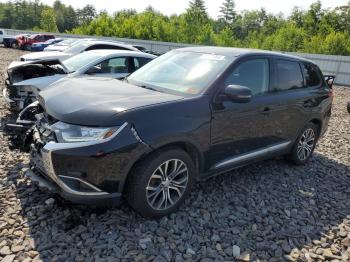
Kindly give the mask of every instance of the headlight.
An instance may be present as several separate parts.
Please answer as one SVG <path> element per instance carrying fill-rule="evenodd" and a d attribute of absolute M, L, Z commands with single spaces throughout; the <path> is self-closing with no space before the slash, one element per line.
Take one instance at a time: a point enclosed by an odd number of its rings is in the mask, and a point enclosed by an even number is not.
<path fill-rule="evenodd" d="M 90 127 L 74 125 L 69 124 L 61 122 L 56 122 L 55 124 L 51 125 L 51 129 L 55 132 L 58 142 L 63 143 L 81 142 L 94 141 L 106 139 L 110 137 L 117 131 L 118 127 L 107 128 L 103 127 Z"/>

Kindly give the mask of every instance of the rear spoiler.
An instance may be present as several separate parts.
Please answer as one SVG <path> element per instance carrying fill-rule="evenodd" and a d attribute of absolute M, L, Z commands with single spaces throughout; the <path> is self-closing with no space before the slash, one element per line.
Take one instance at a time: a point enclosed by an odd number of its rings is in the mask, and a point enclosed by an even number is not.
<path fill-rule="evenodd" d="M 330 88 L 332 88 L 335 78 L 335 76 L 333 75 L 324 75 L 324 78 Z"/>

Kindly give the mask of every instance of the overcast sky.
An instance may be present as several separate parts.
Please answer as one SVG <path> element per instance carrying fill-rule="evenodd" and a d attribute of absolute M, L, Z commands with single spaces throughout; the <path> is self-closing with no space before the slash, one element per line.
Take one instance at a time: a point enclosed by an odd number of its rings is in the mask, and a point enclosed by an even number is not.
<path fill-rule="evenodd" d="M 183 13 L 188 6 L 189 0 L 61 0 L 63 3 L 72 5 L 73 7 L 78 8 L 88 4 L 95 6 L 97 10 L 105 9 L 111 13 L 118 10 L 132 8 L 142 12 L 149 4 L 156 9 L 167 15 Z M 237 10 L 244 10 L 259 9 L 264 6 L 268 12 L 277 13 L 282 12 L 287 16 L 295 5 L 305 9 L 309 7 L 310 4 L 317 0 L 265 0 L 261 1 L 257 0 L 235 0 Z M 205 0 L 208 12 L 214 18 L 218 17 L 219 9 L 223 1 L 224 0 Z M 326 8 L 338 6 L 346 4 L 349 0 L 322 0 L 323 7 Z M 43 2 L 51 5 L 55 0 L 41 0 Z"/>

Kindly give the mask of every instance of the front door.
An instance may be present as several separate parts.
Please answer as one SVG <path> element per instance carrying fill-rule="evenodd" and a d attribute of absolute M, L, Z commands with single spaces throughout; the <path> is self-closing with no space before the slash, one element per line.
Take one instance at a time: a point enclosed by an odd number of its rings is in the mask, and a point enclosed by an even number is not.
<path fill-rule="evenodd" d="M 225 99 L 218 102 L 213 102 L 212 107 L 211 151 L 210 160 L 210 168 L 224 168 L 225 165 L 238 164 L 239 161 L 230 161 L 233 159 L 245 161 L 252 160 L 244 157 L 248 155 L 253 157 L 255 152 L 276 144 L 280 142 L 275 135 L 276 131 L 272 123 L 279 120 L 272 119 L 271 108 L 272 99 L 269 91 L 271 62 L 269 58 L 260 57 L 256 58 L 251 58 L 243 61 L 235 67 L 222 84 L 222 86 L 233 85 L 240 85 L 248 87 L 251 89 L 253 96 L 251 101 L 247 103 L 234 103 Z"/>

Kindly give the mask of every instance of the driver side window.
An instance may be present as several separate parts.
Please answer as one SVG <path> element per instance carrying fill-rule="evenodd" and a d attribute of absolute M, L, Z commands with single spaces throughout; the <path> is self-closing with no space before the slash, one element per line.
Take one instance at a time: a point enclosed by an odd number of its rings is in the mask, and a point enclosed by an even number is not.
<path fill-rule="evenodd" d="M 247 87 L 251 89 L 253 95 L 262 94 L 268 92 L 269 86 L 269 60 L 265 58 L 261 58 L 257 59 L 254 59 L 243 62 L 237 67 L 233 71 L 225 80 L 225 85 L 239 85 Z"/>
<path fill-rule="evenodd" d="M 114 58 L 108 59 L 94 66 L 94 69 L 97 71 L 94 73 L 99 74 L 110 74 L 127 73 L 129 72 L 128 59 L 127 57 L 117 57 L 119 58 Z"/>

